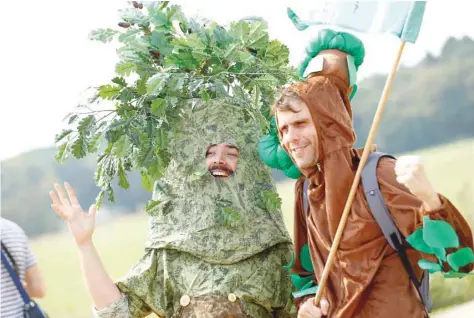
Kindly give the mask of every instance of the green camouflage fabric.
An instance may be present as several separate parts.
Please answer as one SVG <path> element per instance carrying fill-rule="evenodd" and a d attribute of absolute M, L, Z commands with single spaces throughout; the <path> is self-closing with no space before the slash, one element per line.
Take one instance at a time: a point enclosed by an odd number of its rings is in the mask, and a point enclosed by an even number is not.
<path fill-rule="evenodd" d="M 170 148 L 171 159 L 164 178 L 155 185 L 153 199 L 159 203 L 149 211 L 152 217 L 149 228 L 147 248 L 171 248 L 190 253 L 209 262 L 224 264 L 231 264 L 252 256 L 278 243 L 291 242 L 279 208 L 267 206 L 266 198 L 277 195 L 271 172 L 259 159 L 257 145 L 261 132 L 252 120 L 245 121 L 245 112 L 240 108 L 218 101 L 203 102 L 197 100 L 194 107 L 186 107 L 182 114 L 182 125 L 170 138 Z M 236 172 L 229 178 L 214 178 L 207 170 L 205 163 L 205 153 L 210 145 L 220 143 L 231 144 L 238 147 L 240 153 Z"/>
<path fill-rule="evenodd" d="M 147 252 L 125 277 L 119 280 L 118 286 L 124 294 L 121 302 L 96 313 L 96 317 L 118 318 L 131 317 L 145 317 L 152 312 L 161 317 L 188 317 L 178 315 L 185 308 L 180 305 L 180 300 L 183 295 L 189 295 L 192 299 L 205 296 L 218 296 L 227 297 L 232 292 L 242 304 L 244 312 L 250 317 L 289 317 L 292 306 L 290 295 L 292 291 L 288 274 L 282 267 L 289 262 L 289 250 L 287 244 L 279 244 L 252 257 L 234 264 L 223 265 L 210 263 L 184 252 L 180 252 L 170 249 L 147 249 Z M 219 317 L 218 312 L 214 312 L 212 317 Z"/>
<path fill-rule="evenodd" d="M 292 243 L 284 223 L 275 186 L 270 169 L 261 162 L 258 155 L 257 144 L 261 135 L 261 130 L 243 109 L 218 100 L 207 101 L 195 100 L 181 110 L 181 124 L 171 133 L 169 146 L 171 159 L 164 177 L 156 183 L 153 195 L 153 207 L 148 210 L 150 218 L 145 255 L 117 285 L 125 295 L 120 302 L 95 313 L 96 317 L 144 317 L 151 312 L 164 317 L 178 317 L 180 312 L 186 312 L 180 304 L 180 297 L 188 294 L 194 302 L 196 297 L 215 296 L 227 297 L 231 293 L 236 295 L 246 316 L 255 317 L 288 317 L 293 306 L 291 296 L 292 288 L 288 273 L 283 267 L 291 261 Z M 207 170 L 205 163 L 205 153 L 209 146 L 221 143 L 236 145 L 240 153 L 236 172 L 232 176 L 222 179 L 214 178 Z M 217 317 L 223 306 L 210 306 L 218 311 L 212 317 Z"/>

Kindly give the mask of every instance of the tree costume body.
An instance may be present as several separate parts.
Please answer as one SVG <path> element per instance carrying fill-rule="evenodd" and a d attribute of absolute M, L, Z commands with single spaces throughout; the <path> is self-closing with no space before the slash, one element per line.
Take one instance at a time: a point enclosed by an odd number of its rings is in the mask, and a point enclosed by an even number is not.
<path fill-rule="evenodd" d="M 198 100 L 193 107 L 188 107 L 177 133 L 170 136 L 170 150 L 171 160 L 164 176 L 155 186 L 153 198 L 157 204 L 149 210 L 150 218 L 145 254 L 126 276 L 118 281 L 118 286 L 124 294 L 121 301 L 96 313 L 96 317 L 143 317 L 152 312 L 164 317 L 216 317 L 221 316 L 244 317 L 272 317 L 276 315 L 288 315 L 291 305 L 291 284 L 288 273 L 282 268 L 290 262 L 292 245 L 279 209 L 266 207 L 263 194 L 275 191 L 271 172 L 259 159 L 256 149 L 261 130 L 252 122 L 245 122 L 241 110 L 218 100 L 207 102 Z M 236 172 L 232 176 L 223 179 L 215 178 L 207 172 L 204 159 L 208 146 L 221 143 L 235 145 L 239 148 L 240 154 Z M 189 177 L 189 170 L 198 171 L 193 179 Z"/>

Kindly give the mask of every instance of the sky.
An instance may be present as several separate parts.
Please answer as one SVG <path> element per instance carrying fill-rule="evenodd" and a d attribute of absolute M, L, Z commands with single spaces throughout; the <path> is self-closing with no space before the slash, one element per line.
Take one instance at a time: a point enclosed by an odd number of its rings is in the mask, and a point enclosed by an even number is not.
<path fill-rule="evenodd" d="M 55 134 L 64 126 L 63 119 L 77 104 L 87 87 L 105 84 L 114 76 L 114 68 L 117 61 L 114 45 L 88 41 L 88 34 L 92 29 L 114 27 L 119 21 L 118 10 L 129 5 L 124 1 L 100 1 L 84 0 L 65 1 L 51 0 L 45 1 L 23 0 L 21 9 L 1 10 L 0 15 L 3 27 L 0 54 L 1 67 L 0 78 L 2 90 L 0 104 L 0 159 L 3 160 L 34 149 L 53 146 Z M 271 38 L 277 38 L 290 48 L 290 62 L 297 66 L 309 35 L 296 30 L 285 14 L 289 1 L 225 1 L 204 1 L 177 1 L 188 15 L 199 15 L 224 24 L 246 16 L 261 16 L 267 21 Z M 407 66 L 415 65 L 428 52 L 437 56 L 449 35 L 458 38 L 468 35 L 474 39 L 473 1 L 431 0 L 427 4 L 422 27 L 416 44 L 407 43 L 400 64 Z M 366 50 L 365 63 L 359 68 L 359 80 L 374 73 L 386 73 L 390 70 L 400 42 L 396 37 L 387 35 L 358 35 L 363 40 Z M 298 6 L 306 2 L 299 1 Z"/>

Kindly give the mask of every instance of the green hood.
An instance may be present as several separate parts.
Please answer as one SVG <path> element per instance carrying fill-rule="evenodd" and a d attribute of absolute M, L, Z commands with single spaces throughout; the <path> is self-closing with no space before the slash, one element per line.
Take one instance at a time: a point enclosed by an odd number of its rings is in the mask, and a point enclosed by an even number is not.
<path fill-rule="evenodd" d="M 262 132 L 253 120 L 246 121 L 246 111 L 241 107 L 230 105 L 218 100 L 209 101 L 195 100 L 190 107 L 184 107 L 180 115 L 181 119 L 179 127 L 172 134 L 169 147 L 171 159 L 163 178 L 155 184 L 153 198 L 155 206 L 148 210 L 152 217 L 149 226 L 147 248 L 168 248 L 186 252 L 210 262 L 224 264 L 229 264 L 243 260 L 281 242 L 292 242 L 284 225 L 279 203 L 280 203 L 272 177 L 271 170 L 262 163 L 258 155 L 258 142 Z M 205 163 L 205 154 L 209 145 L 223 143 L 236 145 L 240 152 L 237 168 L 233 175 L 224 179 L 216 179 L 207 171 Z"/>

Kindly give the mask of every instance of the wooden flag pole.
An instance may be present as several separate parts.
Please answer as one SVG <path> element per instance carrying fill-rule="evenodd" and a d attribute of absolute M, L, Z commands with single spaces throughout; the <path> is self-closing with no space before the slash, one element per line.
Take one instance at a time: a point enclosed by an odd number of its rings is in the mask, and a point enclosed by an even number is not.
<path fill-rule="evenodd" d="M 351 206 L 357 190 L 360 180 L 362 171 L 366 163 L 378 127 L 382 117 L 382 113 L 388 98 L 394 77 L 399 65 L 399 64 L 406 41 L 402 41 L 400 44 L 397 56 L 387 79 L 385 85 L 369 134 L 364 148 L 356 174 L 345 205 L 341 219 L 339 223 L 335 237 L 325 266 L 323 271 L 321 280 L 318 283 L 318 288 L 317 293 L 314 299 L 314 304 L 318 305 L 322 297 L 329 273 L 334 262 L 335 256 L 344 230 Z"/>

